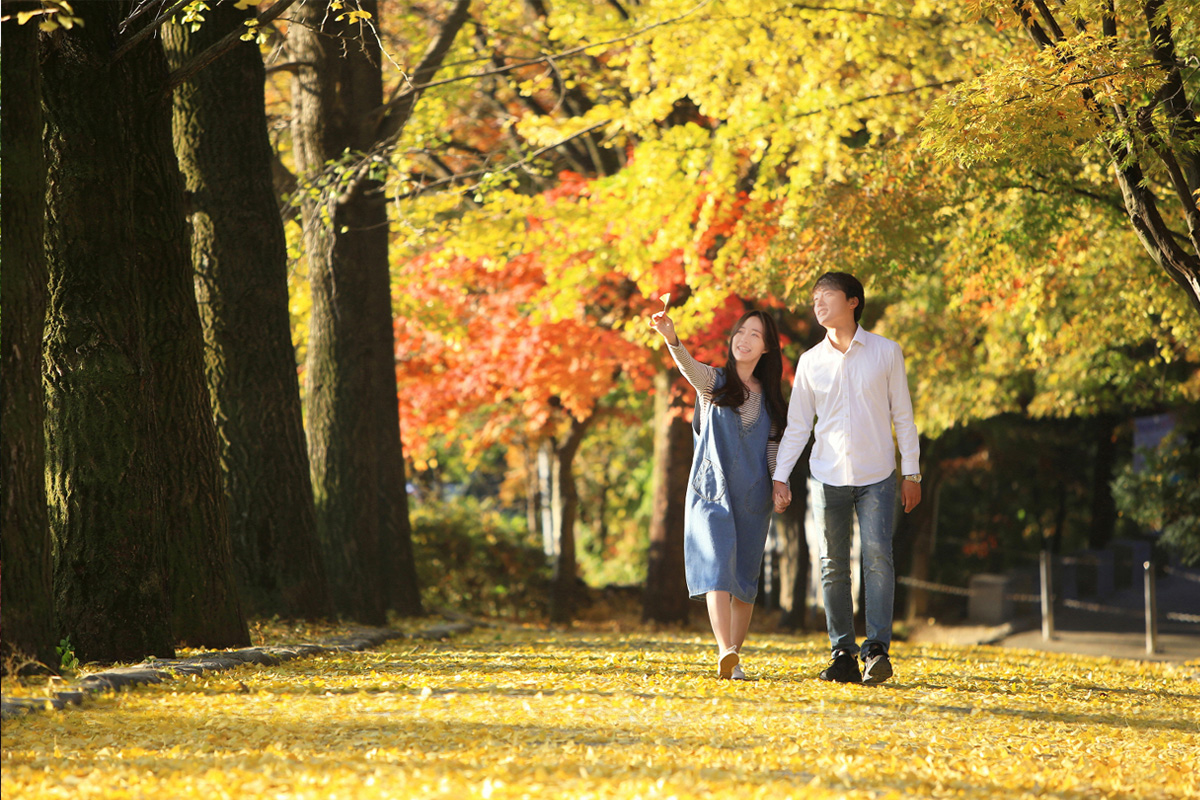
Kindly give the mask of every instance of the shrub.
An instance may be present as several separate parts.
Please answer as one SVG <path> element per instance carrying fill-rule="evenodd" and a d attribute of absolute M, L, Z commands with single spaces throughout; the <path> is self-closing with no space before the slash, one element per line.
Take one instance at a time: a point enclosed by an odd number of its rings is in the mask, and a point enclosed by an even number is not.
<path fill-rule="evenodd" d="M 428 609 L 449 608 L 469 614 L 523 619 L 544 616 L 548 594 L 549 567 L 542 549 L 529 536 L 523 519 L 514 519 L 473 498 L 464 497 L 442 502 L 415 503 L 411 512 L 414 552 L 423 601 Z"/>
<path fill-rule="evenodd" d="M 1145 466 L 1138 472 L 1129 465 L 1120 470 L 1112 483 L 1113 497 L 1121 514 L 1147 530 L 1160 532 L 1160 543 L 1180 557 L 1182 562 L 1189 565 L 1200 563 L 1200 426 L 1193 420 L 1175 435 L 1166 437 L 1158 447 L 1145 450 Z"/>

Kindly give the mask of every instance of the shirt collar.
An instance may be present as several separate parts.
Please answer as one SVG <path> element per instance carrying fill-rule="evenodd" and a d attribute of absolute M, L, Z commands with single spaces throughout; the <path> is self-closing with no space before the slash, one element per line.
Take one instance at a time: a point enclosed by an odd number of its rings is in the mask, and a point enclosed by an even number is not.
<path fill-rule="evenodd" d="M 867 333 L 861 323 L 857 327 L 856 332 L 851 342 L 851 348 L 856 344 L 866 346 Z M 827 332 L 826 336 L 823 340 L 824 345 L 831 351 L 840 355 L 844 355 L 832 343 L 829 333 Z"/>

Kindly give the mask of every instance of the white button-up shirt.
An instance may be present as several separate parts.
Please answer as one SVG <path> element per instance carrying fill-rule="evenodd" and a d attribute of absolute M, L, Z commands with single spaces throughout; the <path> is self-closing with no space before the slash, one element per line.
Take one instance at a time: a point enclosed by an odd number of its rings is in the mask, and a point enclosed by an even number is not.
<path fill-rule="evenodd" d="M 812 477 L 830 486 L 865 486 L 882 481 L 895 471 L 895 447 L 892 434 L 893 425 L 901 456 L 901 474 L 919 473 L 919 444 L 901 348 L 896 342 L 864 330 L 860 325 L 847 351 L 843 354 L 827 338 L 803 354 L 798 361 L 788 415 L 788 425 L 779 446 L 774 480 L 786 483 L 815 426 L 815 443 L 809 460 Z"/>

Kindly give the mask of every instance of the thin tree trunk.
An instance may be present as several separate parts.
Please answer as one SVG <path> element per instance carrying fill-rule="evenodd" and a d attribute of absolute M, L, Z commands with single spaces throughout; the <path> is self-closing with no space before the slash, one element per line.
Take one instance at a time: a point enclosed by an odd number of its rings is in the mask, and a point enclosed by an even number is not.
<path fill-rule="evenodd" d="M 336 606 L 362 622 L 383 623 L 389 606 L 402 614 L 420 614 L 421 608 L 413 557 L 399 425 L 388 257 L 388 227 L 383 187 L 358 164 L 319 199 L 306 198 L 303 208 L 304 238 L 313 299 L 306 381 L 309 446 L 319 532 L 325 552 Z M 293 59 L 301 64 L 293 84 L 293 139 L 298 170 L 305 183 L 314 187 L 329 162 L 346 152 L 368 152 L 376 143 L 375 111 L 383 105 L 379 44 L 373 35 L 356 37 L 357 29 L 337 22 L 321 3 L 298 5 L 288 36 Z M 377 4 L 366 0 L 360 5 L 377 19 Z"/>
<path fill-rule="evenodd" d="M 538 478 L 536 453 L 527 443 L 523 448 L 523 454 L 525 474 L 526 502 L 526 514 L 527 528 L 531 535 L 538 531 L 541 512 L 541 496 Z"/>
<path fill-rule="evenodd" d="M 650 526 L 646 584 L 643 597 L 643 619 L 662 623 L 687 622 L 689 615 L 689 603 L 684 562 L 684 528 L 686 500 L 693 446 L 691 426 L 682 417 L 683 405 L 672 401 L 673 371 L 662 371 L 655 376 L 653 503 L 652 517 Z"/>
<path fill-rule="evenodd" d="M 75 9 L 85 24 L 49 36 L 42 56 L 48 178 L 46 250 L 50 285 L 45 347 L 47 501 L 54 548 L 55 608 L 59 625 L 81 660 L 137 660 L 147 655 L 172 656 L 171 603 L 168 582 L 157 420 L 150 360 L 139 311 L 145 301 L 134 251 L 141 246 L 129 216 L 140 188 L 128 158 L 136 150 L 130 128 L 137 124 L 134 70 L 137 59 L 109 64 L 116 25 L 124 15 L 125 4 L 86 3 Z"/>
<path fill-rule="evenodd" d="M 41 83 L 38 62 L 38 33 L 36 24 L 17 25 L 17 12 L 40 8 L 40 2 L 5 3 L 3 74 L 0 83 L 8 88 L 1 109 L 2 151 L 5 157 L 3 191 L 0 195 L 0 264 L 2 268 L 2 368 L 0 372 L 0 422 L 3 456 L 0 466 L 3 507 L 0 534 L 2 658 L 5 667 L 25 668 L 22 659 L 33 659 L 51 669 L 56 668 L 53 608 L 51 545 L 46 506 L 44 412 L 41 344 L 47 304 L 47 270 L 44 250 L 46 169 L 42 149 Z"/>
<path fill-rule="evenodd" d="M 792 501 L 786 511 L 775 516 L 777 538 L 781 541 L 780 578 L 780 628 L 793 630 L 802 630 L 808 628 L 808 593 L 810 562 L 805 526 L 808 499 L 807 484 L 809 454 L 812 449 L 808 446 L 797 461 L 789 480 L 792 491 Z"/>
<path fill-rule="evenodd" d="M 940 449 L 938 440 L 933 440 L 923 447 L 922 502 L 909 514 L 901 514 L 900 524 L 897 530 L 903 538 L 911 542 L 911 562 L 909 577 L 922 581 L 928 581 L 930 577 L 933 546 L 939 499 L 939 488 L 944 476 L 937 454 Z M 907 589 L 906 618 L 909 623 L 928 617 L 929 591 L 924 588 L 909 585 Z"/>
<path fill-rule="evenodd" d="M 574 527 L 578 512 L 578 495 L 573 472 L 573 461 L 593 416 L 582 421 L 572 418 L 570 431 L 563 443 L 555 448 L 553 469 L 555 474 L 556 491 L 554 500 L 558 547 L 551 587 L 550 617 L 553 622 L 568 622 L 573 616 L 578 603 L 578 576 Z"/>
<path fill-rule="evenodd" d="M 1097 419 L 1096 443 L 1097 447 L 1093 469 L 1091 523 L 1089 535 L 1089 548 L 1101 549 L 1107 546 L 1113 537 L 1118 516 L 1110 485 L 1116 456 L 1115 430 L 1118 420 L 1114 415 L 1103 415 Z"/>
<path fill-rule="evenodd" d="M 206 343 L 206 370 L 219 444 L 237 583 L 250 614 L 321 618 L 332 612 L 316 531 L 316 521 L 288 308 L 286 241 L 272 184 L 273 153 L 268 138 L 263 92 L 265 72 L 258 46 L 243 41 L 174 92 L 174 144 L 189 192 L 195 286 Z M 174 22 L 163 27 L 163 41 L 172 67 L 176 69 L 254 17 L 253 12 L 224 4 L 211 9 L 197 32 Z"/>

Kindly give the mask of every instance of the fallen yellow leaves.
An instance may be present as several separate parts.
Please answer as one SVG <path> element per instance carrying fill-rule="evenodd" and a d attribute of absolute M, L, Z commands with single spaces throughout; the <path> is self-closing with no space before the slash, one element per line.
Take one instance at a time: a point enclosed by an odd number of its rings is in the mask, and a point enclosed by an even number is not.
<path fill-rule="evenodd" d="M 492 629 L 443 644 L 394 643 L 378 651 L 338 654 L 143 687 L 81 710 L 30 715 L 3 723 L 3 796 L 18 797 L 674 798 L 897 797 L 1194 797 L 1200 794 L 1200 693 L 1188 667 L 978 648 L 893 646 L 897 677 L 881 687 L 829 685 L 814 678 L 825 659 L 824 640 L 758 636 L 744 660 L 752 682 L 717 682 L 708 639 L 690 634 L 621 634 Z"/>

